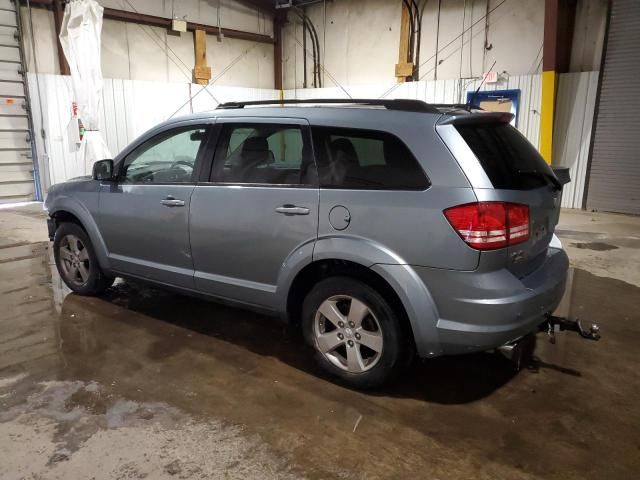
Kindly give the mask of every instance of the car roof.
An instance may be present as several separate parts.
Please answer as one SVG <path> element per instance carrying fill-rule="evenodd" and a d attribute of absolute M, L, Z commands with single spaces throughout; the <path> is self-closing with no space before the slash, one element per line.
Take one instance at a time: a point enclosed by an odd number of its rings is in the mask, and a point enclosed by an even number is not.
<path fill-rule="evenodd" d="M 455 104 L 429 104 L 420 100 L 406 99 L 292 99 L 288 100 L 266 100 L 242 102 L 230 102 L 221 104 L 214 110 L 172 118 L 154 127 L 152 131 L 178 123 L 221 118 L 272 118 L 304 120 L 315 126 L 330 126 L 334 127 L 382 130 L 397 130 L 412 124 L 419 124 L 423 126 L 433 126 L 437 124 L 497 121 L 508 122 L 512 118 L 510 114 L 496 114 L 482 111 L 469 105 Z"/>
<path fill-rule="evenodd" d="M 338 119 L 358 122 L 369 119 L 366 123 L 378 121 L 388 123 L 392 118 L 412 117 L 432 124 L 446 111 L 437 107 L 418 100 L 404 99 L 304 99 L 302 100 L 272 100 L 241 102 L 230 102 L 221 104 L 214 110 L 177 117 L 166 122 L 164 124 L 177 122 L 229 117 L 247 117 L 292 118 L 305 119 L 313 123 L 330 123 Z"/>

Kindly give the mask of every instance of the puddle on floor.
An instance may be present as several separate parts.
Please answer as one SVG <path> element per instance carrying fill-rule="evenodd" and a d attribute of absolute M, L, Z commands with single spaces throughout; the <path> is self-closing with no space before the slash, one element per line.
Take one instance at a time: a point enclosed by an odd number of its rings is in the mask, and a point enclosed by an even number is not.
<path fill-rule="evenodd" d="M 640 288 L 575 269 L 565 305 L 570 315 L 601 325 L 603 338 L 600 342 L 585 341 L 570 333 L 557 334 L 557 345 L 551 345 L 543 334 L 537 335 L 533 359 L 519 372 L 500 355 L 484 354 L 419 361 L 391 386 L 371 392 L 354 392 L 331 382 L 317 369 L 299 335 L 273 319 L 129 282 L 119 282 L 102 299 L 71 295 L 49 264 L 48 253 L 41 247 L 22 246 L 28 254 L 0 255 L 0 379 L 16 379 L 0 384 L 0 403 L 11 418 L 34 410 L 56 424 L 62 448 L 54 469 L 73 458 L 100 433 L 143 423 L 168 422 L 177 415 L 172 425 L 227 425 L 260 439 L 275 458 L 283 458 L 298 476 L 358 478 L 567 478 L 633 478 L 640 467 L 640 372 L 637 367 L 640 336 Z"/>
<path fill-rule="evenodd" d="M 613 245 L 609 244 L 600 242 L 593 242 L 581 243 L 575 242 L 570 244 L 570 246 L 581 249 L 587 249 L 597 251 L 608 251 L 617 249 L 620 247 Z"/>

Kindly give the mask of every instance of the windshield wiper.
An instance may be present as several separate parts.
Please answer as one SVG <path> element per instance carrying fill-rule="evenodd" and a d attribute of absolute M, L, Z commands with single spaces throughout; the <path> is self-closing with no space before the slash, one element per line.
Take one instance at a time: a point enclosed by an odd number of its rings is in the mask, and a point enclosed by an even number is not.
<path fill-rule="evenodd" d="M 562 190 L 562 185 L 560 181 L 555 177 L 555 175 L 533 169 L 534 170 L 518 170 L 517 172 L 518 174 L 534 176 L 540 178 L 548 180 L 553 184 L 555 190 L 558 191 Z"/>

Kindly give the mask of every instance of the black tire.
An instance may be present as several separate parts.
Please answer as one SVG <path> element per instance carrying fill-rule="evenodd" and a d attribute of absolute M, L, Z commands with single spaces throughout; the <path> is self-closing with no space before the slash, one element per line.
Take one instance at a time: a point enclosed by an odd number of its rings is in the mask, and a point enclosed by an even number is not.
<path fill-rule="evenodd" d="M 378 387 L 391 380 L 398 371 L 405 366 L 408 352 L 402 327 L 398 316 L 380 293 L 366 284 L 353 278 L 336 276 L 327 278 L 319 282 L 313 287 L 304 300 L 302 312 L 302 329 L 305 340 L 315 351 L 316 360 L 323 369 L 349 387 L 360 389 Z M 376 361 L 366 370 L 355 373 L 348 370 L 346 365 L 349 346 L 345 342 L 327 355 L 321 351 L 318 345 L 318 325 L 325 324 L 328 317 L 321 315 L 316 323 L 316 315 L 325 301 L 342 297 L 352 297 L 366 306 L 372 315 L 366 318 L 362 323 L 374 321 L 382 336 L 382 347 Z M 357 347 L 361 359 L 362 345 L 353 337 L 355 333 L 336 328 L 336 337 L 353 338 L 352 348 Z M 337 357 L 344 361 L 342 367 L 336 366 Z M 338 300 L 336 304 L 343 310 L 348 307 L 338 305 L 342 300 Z M 333 325 L 328 333 L 334 334 Z M 341 355 L 340 350 L 346 354 Z"/>
<path fill-rule="evenodd" d="M 55 233 L 53 244 L 54 256 L 57 269 L 62 279 L 69 288 L 76 293 L 86 296 L 93 296 L 101 294 L 113 284 L 115 278 L 105 274 L 101 269 L 94 250 L 92 243 L 84 229 L 80 226 L 74 223 L 65 222 L 60 224 Z M 83 260 L 76 260 L 84 265 L 84 272 L 89 272 L 84 279 L 79 272 L 74 278 L 69 271 L 69 261 L 60 257 L 66 254 L 61 252 L 61 246 L 65 251 L 69 249 L 68 239 L 74 237 L 79 239 L 81 245 L 80 252 L 86 252 L 82 256 Z"/>

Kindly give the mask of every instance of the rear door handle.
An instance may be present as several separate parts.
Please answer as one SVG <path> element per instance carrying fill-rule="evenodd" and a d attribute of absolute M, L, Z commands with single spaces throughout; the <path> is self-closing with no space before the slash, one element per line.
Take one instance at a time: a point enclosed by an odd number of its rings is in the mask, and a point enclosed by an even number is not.
<path fill-rule="evenodd" d="M 292 205 L 287 204 L 276 208 L 276 212 L 286 215 L 308 215 L 310 212 L 309 208 Z"/>
<path fill-rule="evenodd" d="M 175 199 L 175 198 L 171 196 L 167 196 L 164 200 L 163 198 L 160 203 L 165 206 L 172 207 L 181 207 L 185 205 L 185 203 L 183 200 Z"/>

